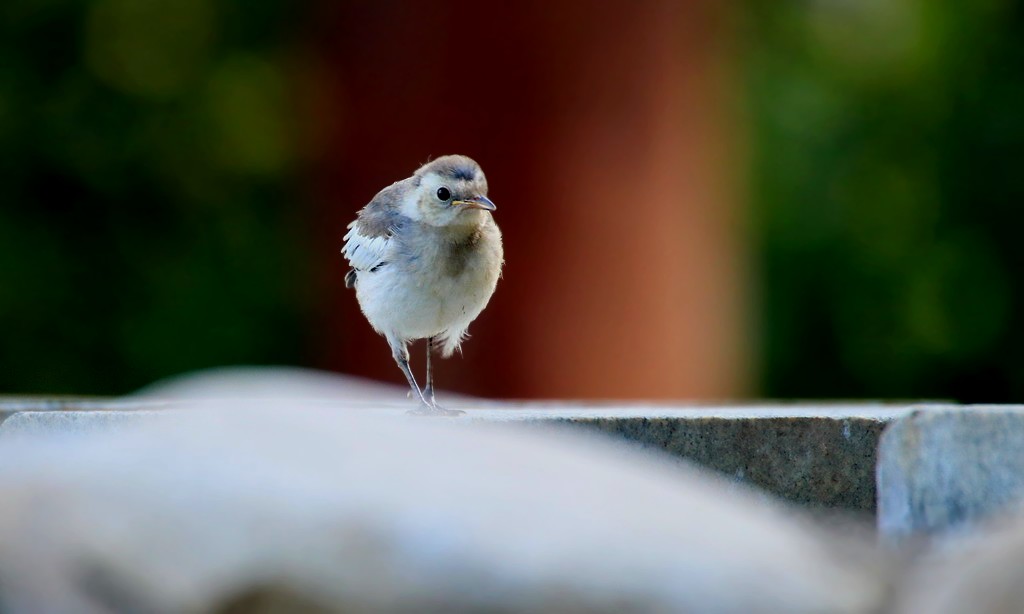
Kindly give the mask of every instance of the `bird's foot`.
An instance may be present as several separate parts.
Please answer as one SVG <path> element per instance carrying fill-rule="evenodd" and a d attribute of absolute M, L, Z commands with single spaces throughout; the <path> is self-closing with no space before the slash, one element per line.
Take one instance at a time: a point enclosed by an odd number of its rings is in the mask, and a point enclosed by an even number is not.
<path fill-rule="evenodd" d="M 451 417 L 463 415 L 467 413 L 461 410 L 447 409 L 439 406 L 432 398 L 429 403 L 422 404 L 417 408 L 408 411 L 406 414 L 420 416 L 440 416 Z"/>

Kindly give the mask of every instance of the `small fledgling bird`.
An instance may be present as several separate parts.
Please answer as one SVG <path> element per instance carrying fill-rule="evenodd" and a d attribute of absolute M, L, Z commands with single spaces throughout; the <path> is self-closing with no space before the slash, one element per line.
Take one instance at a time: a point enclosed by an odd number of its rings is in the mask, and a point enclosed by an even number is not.
<path fill-rule="evenodd" d="M 459 155 L 448 155 L 429 162 L 408 177 L 382 190 L 361 210 L 345 236 L 342 253 L 352 267 L 345 277 L 346 287 L 355 288 L 360 308 L 374 329 L 384 336 L 421 407 L 412 413 L 452 415 L 460 412 L 441 409 L 435 401 L 430 354 L 438 343 L 445 359 L 461 346 L 471 322 L 482 312 L 495 290 L 503 262 L 502 236 L 491 214 L 497 207 L 487 198 L 488 184 L 481 168 L 473 159 Z M 407 343 L 426 338 L 426 386 L 421 391 L 410 368 Z"/>

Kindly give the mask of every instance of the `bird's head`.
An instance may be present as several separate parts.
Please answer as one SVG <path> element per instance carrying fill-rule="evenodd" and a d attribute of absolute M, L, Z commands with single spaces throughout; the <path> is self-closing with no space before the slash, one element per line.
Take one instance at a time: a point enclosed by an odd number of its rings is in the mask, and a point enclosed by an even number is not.
<path fill-rule="evenodd" d="M 487 197 L 488 185 L 482 169 L 474 160 L 462 155 L 448 155 L 434 160 L 419 168 L 413 176 L 413 190 L 403 207 L 405 215 L 434 226 L 450 226 L 475 225 L 497 208 Z"/>

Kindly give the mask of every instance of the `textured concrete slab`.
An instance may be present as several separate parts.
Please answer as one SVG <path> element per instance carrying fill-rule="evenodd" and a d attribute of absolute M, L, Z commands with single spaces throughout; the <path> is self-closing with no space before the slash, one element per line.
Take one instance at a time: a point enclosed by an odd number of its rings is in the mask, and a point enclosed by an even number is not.
<path fill-rule="evenodd" d="M 147 409 L 160 409 L 174 405 L 172 401 L 128 398 L 91 398 L 69 397 L 17 397 L 0 395 L 0 425 L 17 414 L 24 412 L 47 413 L 70 412 L 86 412 L 133 411 Z"/>
<path fill-rule="evenodd" d="M 450 407 L 464 409 L 468 414 L 453 421 L 468 423 L 520 424 L 545 427 L 582 428 L 607 434 L 683 458 L 807 507 L 837 509 L 871 513 L 875 510 L 875 468 L 877 441 L 886 425 L 919 406 L 876 404 L 826 404 L 690 406 L 647 404 L 516 403 L 479 401 L 451 403 Z M 41 400 L 0 401 L 0 410 L 12 413 L 0 427 L 0 436 L 16 432 L 76 432 L 124 424 L 158 411 L 198 411 L 220 401 L 185 400 L 165 401 L 149 398 L 139 399 L 64 401 L 54 403 Z M 303 399 L 303 406 L 342 412 L 359 412 L 403 417 L 410 403 L 381 403 Z"/>
<path fill-rule="evenodd" d="M 162 417 L 169 417 L 170 414 L 152 409 L 137 409 L 129 411 L 105 410 L 55 411 L 25 411 L 12 413 L 0 426 L 0 441 L 23 436 L 62 435 L 108 431 L 112 428 L 137 424 L 150 423 Z"/>
<path fill-rule="evenodd" d="M 964 532 L 995 515 L 1018 508 L 1024 501 L 1024 406 L 965 406 L 956 408 L 931 408 L 915 412 L 896 421 L 885 433 L 880 442 L 877 478 L 880 496 L 878 522 L 881 533 L 894 538 Z"/>
<path fill-rule="evenodd" d="M 548 418 L 599 430 L 686 459 L 810 508 L 827 508 L 872 513 L 876 506 L 874 475 L 877 442 L 885 426 L 908 410 L 897 407 L 840 407 L 807 406 L 803 407 L 754 407 L 602 412 L 592 416 L 587 412 L 561 417 L 558 413 Z"/>
<path fill-rule="evenodd" d="M 697 612 L 712 614 L 879 613 L 890 590 L 886 562 L 856 533 L 818 525 L 804 514 L 665 457 L 564 429 L 529 429 L 470 420 L 428 420 L 309 408 L 293 401 L 283 405 L 140 414 L 81 436 L 67 436 L 90 420 L 110 418 L 86 411 L 70 421 L 20 413 L 7 426 L 37 419 L 64 431 L 61 438 L 40 431 L 4 440 L 0 446 L 0 612 L 19 612 Z"/>

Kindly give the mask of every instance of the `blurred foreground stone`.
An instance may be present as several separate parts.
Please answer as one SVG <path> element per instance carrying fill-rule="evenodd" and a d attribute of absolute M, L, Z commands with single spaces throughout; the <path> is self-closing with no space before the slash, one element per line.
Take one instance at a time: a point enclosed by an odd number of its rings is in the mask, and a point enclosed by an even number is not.
<path fill-rule="evenodd" d="M 138 415 L 96 430 L 28 428 L 21 414 L 7 419 L 0 432 L 0 612 L 124 612 L 560 611 L 577 612 L 660 611 L 716 613 L 876 612 L 884 601 L 883 568 L 870 553 L 813 524 L 796 511 L 664 457 L 583 434 L 459 420 L 431 420 L 336 411 L 313 403 L 218 403 L 203 408 Z"/>
<path fill-rule="evenodd" d="M 712 406 L 492 402 L 444 394 L 446 405 L 468 412 L 460 418 L 411 418 L 404 388 L 300 369 L 247 368 L 205 372 L 154 385 L 137 395 L 118 399 L 0 399 L 0 612 L 121 612 L 570 611 L 1010 613 L 1024 608 L 1024 408 L 917 404 L 824 404 Z M 821 510 L 874 512 L 877 492 L 879 535 L 851 526 L 823 528 Z"/>
<path fill-rule="evenodd" d="M 601 433 L 690 461 L 809 508 L 874 513 L 876 496 L 875 464 L 878 441 L 884 427 L 909 409 L 880 406 L 801 406 L 673 407 L 642 405 L 576 405 L 568 403 L 510 403 L 460 401 L 445 405 L 468 412 L 458 422 L 557 427 Z M 139 401 L 106 409 L 95 401 L 81 406 L 68 402 L 55 411 L 23 405 L 21 411 L 11 412 L 0 425 L 0 439 L 13 432 L 87 432 L 150 419 L 167 412 L 200 412 L 216 406 L 220 401 L 187 399 L 178 401 Z M 341 413 L 353 412 L 398 417 L 413 405 L 410 401 L 368 403 L 320 399 L 302 401 L 310 406 Z"/>
<path fill-rule="evenodd" d="M 598 431 L 682 458 L 811 509 L 843 510 L 872 515 L 876 508 L 875 464 L 878 441 L 885 426 L 916 407 L 948 407 L 943 405 L 915 406 L 873 403 L 719 406 L 676 406 L 644 404 L 504 403 L 470 399 L 441 393 L 447 407 L 466 409 L 468 421 L 530 424 L 543 426 L 562 425 Z M 200 410 L 217 401 L 247 399 L 264 401 L 271 399 L 295 401 L 337 411 L 373 411 L 395 416 L 413 406 L 404 387 L 385 385 L 355 378 L 295 368 L 234 368 L 202 372 L 155 384 L 134 397 L 111 401 L 110 410 Z M 24 413 L 0 426 L 0 434 L 10 429 L 93 429 L 90 415 L 77 420 L 34 413 Z M 17 405 L 22 410 L 62 410 L 95 411 L 106 409 L 101 401 L 55 404 L 43 406 Z M 98 423 L 129 419 L 94 414 Z M 0 401 L 0 417 L 4 416 L 4 403 Z"/>
<path fill-rule="evenodd" d="M 995 522 L 979 523 L 970 534 L 963 534 L 958 539 L 933 541 L 930 550 L 912 570 L 899 590 L 894 611 L 898 614 L 1019 614 L 1024 611 L 1024 517 L 1018 513 Z"/>

